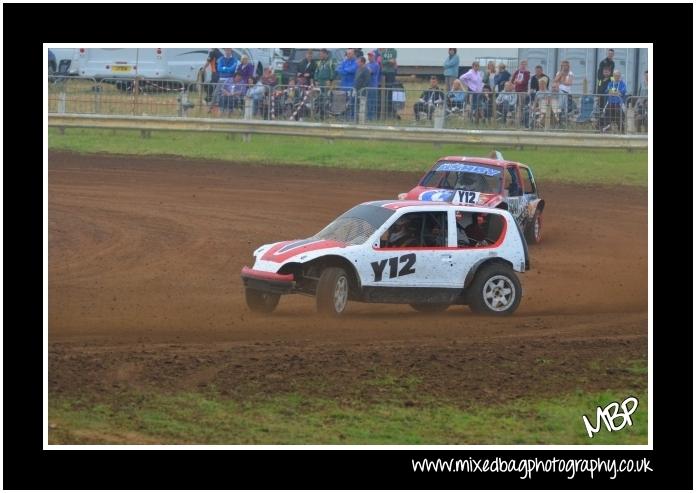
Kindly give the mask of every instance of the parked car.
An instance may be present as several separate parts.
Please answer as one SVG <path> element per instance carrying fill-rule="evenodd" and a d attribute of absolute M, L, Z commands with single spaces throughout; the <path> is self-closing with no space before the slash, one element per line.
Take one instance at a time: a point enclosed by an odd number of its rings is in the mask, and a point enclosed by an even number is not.
<path fill-rule="evenodd" d="M 513 216 L 524 232 L 529 243 L 537 243 L 541 242 L 542 217 L 545 206 L 545 200 L 541 198 L 531 168 L 525 164 L 504 160 L 499 153 L 495 159 L 489 158 L 458 156 L 441 157 L 421 179 L 416 187 L 407 192 L 398 195 L 399 199 L 453 202 L 508 210 Z"/>
<path fill-rule="evenodd" d="M 390 303 L 409 304 L 419 312 L 436 312 L 445 310 L 451 305 L 467 305 L 475 312 L 493 315 L 510 315 L 518 308 L 522 293 L 521 284 L 516 274 L 530 268 L 526 240 L 509 211 L 426 201 L 394 201 L 384 200 L 363 203 L 349 210 L 312 237 L 263 245 L 255 250 L 253 267 L 243 267 L 241 275 L 245 288 L 247 305 L 252 311 L 270 313 L 277 307 L 281 294 L 301 293 L 316 296 L 317 311 L 335 316 L 343 314 L 349 300 L 373 303 Z M 466 236 L 460 229 L 465 224 Z"/>

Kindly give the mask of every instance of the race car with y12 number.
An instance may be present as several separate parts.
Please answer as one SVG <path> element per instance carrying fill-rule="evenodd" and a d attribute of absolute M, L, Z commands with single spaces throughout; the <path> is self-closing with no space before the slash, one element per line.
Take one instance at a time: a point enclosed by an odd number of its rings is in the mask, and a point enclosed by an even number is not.
<path fill-rule="evenodd" d="M 421 200 L 450 202 L 508 210 L 513 216 L 524 232 L 528 242 L 534 244 L 541 242 L 542 217 L 545 206 L 545 200 L 541 198 L 531 169 L 525 164 L 504 160 L 500 153 L 495 152 L 492 158 L 457 156 L 448 156 L 439 159 L 411 191 L 397 195 L 399 199 L 410 200 Z"/>
<path fill-rule="evenodd" d="M 521 300 L 522 288 L 516 273 L 529 269 L 527 245 L 521 230 L 508 211 L 425 201 L 383 201 L 363 202 L 344 213 L 312 237 L 263 245 L 253 252 L 254 262 L 252 267 L 245 266 L 241 273 L 248 306 L 252 311 L 270 313 L 275 309 L 282 295 L 296 293 L 316 296 L 317 311 L 335 316 L 343 314 L 349 301 L 408 304 L 419 312 L 442 312 L 452 305 L 468 305 L 474 312 L 493 315 L 510 315 L 516 310 Z"/>

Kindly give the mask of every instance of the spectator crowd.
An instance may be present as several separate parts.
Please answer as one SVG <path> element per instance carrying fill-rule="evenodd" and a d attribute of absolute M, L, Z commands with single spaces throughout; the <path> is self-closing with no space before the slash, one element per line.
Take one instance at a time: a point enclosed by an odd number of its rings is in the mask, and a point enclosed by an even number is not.
<path fill-rule="evenodd" d="M 392 97 L 385 97 L 384 88 L 404 87 L 395 81 L 398 69 L 397 50 L 393 48 L 378 48 L 365 54 L 360 48 L 346 49 L 342 61 L 335 60 L 328 49 L 320 49 L 316 60 L 314 50 L 307 50 L 305 57 L 297 67 L 297 72 L 285 81 L 280 81 L 269 67 L 257 74 L 247 57 L 235 58 L 230 47 L 223 51 L 210 49 L 206 65 L 215 84 L 206 86 L 206 101 L 212 114 L 230 113 L 251 103 L 252 114 L 261 114 L 266 118 L 302 119 L 311 112 L 322 120 L 335 109 L 335 103 L 340 99 L 343 114 L 347 120 L 357 119 L 358 96 L 366 96 L 366 120 L 373 120 L 383 116 L 386 107 L 387 116 L 399 117 L 394 110 Z M 521 60 L 511 75 L 505 63 L 488 62 L 484 70 L 476 60 L 462 74 L 456 48 L 449 48 L 443 66 L 444 89 L 439 86 L 440 77 L 432 76 L 428 86 L 413 105 L 414 120 L 431 119 L 439 106 L 448 115 L 466 116 L 473 123 L 496 121 L 505 125 L 511 116 L 526 128 L 544 127 L 550 122 L 553 127 L 564 126 L 573 112 L 583 117 L 587 110 L 584 97 L 579 108 L 572 94 L 575 77 L 568 60 L 561 60 L 558 72 L 548 76 L 541 64 L 529 69 L 527 60 Z M 609 49 L 597 68 L 597 82 L 590 110 L 598 132 L 607 132 L 614 126 L 623 134 L 626 121 L 627 86 L 614 62 L 614 49 Z M 647 70 L 634 99 L 637 130 L 647 127 Z"/>

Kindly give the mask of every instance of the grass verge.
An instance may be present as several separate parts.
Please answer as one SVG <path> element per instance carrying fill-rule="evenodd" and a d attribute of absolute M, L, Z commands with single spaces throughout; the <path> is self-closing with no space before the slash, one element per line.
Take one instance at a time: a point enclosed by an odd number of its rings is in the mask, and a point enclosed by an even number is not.
<path fill-rule="evenodd" d="M 139 131 L 90 129 L 66 129 L 63 135 L 57 129 L 49 128 L 49 150 L 67 150 L 80 153 L 108 153 L 138 155 L 172 155 L 189 158 L 226 160 L 238 162 L 276 165 L 282 164 L 354 168 L 359 169 L 425 172 L 440 156 L 451 155 L 484 156 L 491 151 L 490 146 L 460 145 L 442 145 L 437 147 L 432 144 L 341 140 L 330 142 L 320 138 L 255 135 L 250 142 L 242 142 L 241 138 L 209 133 L 152 132 L 150 139 L 141 138 Z M 500 148 L 506 158 L 529 164 L 543 187 L 544 181 L 613 185 L 617 184 L 647 186 L 648 178 L 647 152 L 603 149 L 527 148 L 522 150 Z"/>
<path fill-rule="evenodd" d="M 382 404 L 364 405 L 353 401 L 340 402 L 295 394 L 279 395 L 252 402 L 242 402 L 226 398 L 213 391 L 201 393 L 164 394 L 155 392 L 119 396 L 118 403 L 107 404 L 80 399 L 49 398 L 49 443 L 79 444 L 407 444 L 647 444 L 647 401 L 645 393 L 632 393 L 628 391 L 611 391 L 590 394 L 579 392 L 551 399 L 521 400 L 493 406 L 477 406 L 466 410 L 450 405 L 438 405 L 421 398 L 419 402 L 387 400 Z M 604 428 L 590 440 L 581 418 L 586 414 L 593 425 L 596 420 L 595 409 L 613 402 L 622 402 L 629 394 L 639 398 L 640 404 L 632 417 L 634 425 L 612 432 Z"/>

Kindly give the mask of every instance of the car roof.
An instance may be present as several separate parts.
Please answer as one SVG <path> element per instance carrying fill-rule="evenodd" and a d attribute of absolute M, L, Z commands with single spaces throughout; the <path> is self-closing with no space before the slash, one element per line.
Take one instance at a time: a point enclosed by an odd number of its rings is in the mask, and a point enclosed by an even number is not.
<path fill-rule="evenodd" d="M 482 207 L 474 205 L 454 204 L 449 202 L 435 201 L 405 200 L 381 200 L 379 201 L 373 201 L 365 202 L 360 205 L 370 205 L 394 210 L 398 210 L 403 208 L 410 207 L 418 208 L 427 207 L 450 208 L 467 209 L 473 212 L 481 212 Z M 495 210 L 502 211 L 502 209 L 493 209 L 485 208 L 488 210 Z"/>
<path fill-rule="evenodd" d="M 453 161 L 487 165 L 491 166 L 504 167 L 510 165 L 515 165 L 526 168 L 529 166 L 518 162 L 507 160 L 500 160 L 488 158 L 478 157 L 456 156 L 446 156 L 438 159 L 436 163 L 440 161 Z"/>

